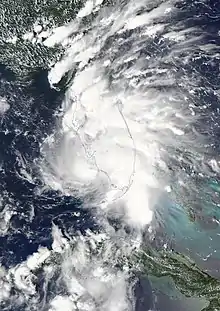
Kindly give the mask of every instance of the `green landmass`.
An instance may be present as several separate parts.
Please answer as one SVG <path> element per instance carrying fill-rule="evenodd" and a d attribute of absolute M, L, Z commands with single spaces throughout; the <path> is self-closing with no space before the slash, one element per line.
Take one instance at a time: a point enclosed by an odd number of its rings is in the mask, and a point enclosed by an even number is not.
<path fill-rule="evenodd" d="M 201 311 L 213 311 L 220 310 L 220 282 L 216 279 L 204 272 L 200 270 L 198 266 L 190 259 L 186 256 L 173 251 L 161 251 L 157 252 L 154 250 L 148 250 L 142 252 L 137 255 L 137 258 L 141 266 L 142 271 L 147 275 L 156 277 L 160 278 L 165 277 L 172 278 L 173 281 L 177 290 L 186 297 L 195 298 L 202 298 L 209 302 L 209 305 Z"/>
<path fill-rule="evenodd" d="M 28 32 L 33 32 L 33 24 L 37 23 L 42 26 L 46 25 L 46 30 L 65 24 L 73 19 L 83 4 L 83 0 L 15 0 L 1 0 L 0 4 L 0 63 L 13 71 L 17 76 L 17 78 L 23 78 L 27 77 L 29 73 L 35 71 L 36 68 L 48 69 L 50 64 L 56 62 L 60 57 L 62 53 L 62 49 L 59 47 L 51 48 L 47 47 L 40 43 L 34 43 L 23 39 L 23 35 Z"/>

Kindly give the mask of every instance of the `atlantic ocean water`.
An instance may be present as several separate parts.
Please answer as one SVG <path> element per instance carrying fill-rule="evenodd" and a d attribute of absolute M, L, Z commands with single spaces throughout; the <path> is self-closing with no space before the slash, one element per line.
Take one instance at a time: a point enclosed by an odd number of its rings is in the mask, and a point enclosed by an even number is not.
<path fill-rule="evenodd" d="M 73 4 L 79 9 L 72 11 L 73 2 L 59 4 L 59 10 L 55 10 L 56 3 L 43 15 L 44 2 L 24 4 L 34 15 L 19 30 L 10 25 L 11 32 L 9 41 L 5 27 L 1 47 L 5 54 L 0 53 L 0 203 L 0 300 L 1 310 L 15 311 L 20 310 L 80 311 L 89 310 L 120 311 L 135 310 L 139 311 L 156 310 L 202 310 L 206 305 L 208 295 L 169 297 L 169 290 L 161 286 L 165 279 L 154 280 L 153 275 L 145 274 L 139 264 L 130 263 L 130 255 L 148 247 L 187 255 L 206 273 L 219 281 L 220 277 L 219 223 L 220 219 L 219 179 L 220 165 L 219 155 L 220 71 L 220 5 L 215 1 L 146 1 L 90 1 Z M 181 273 L 174 265 L 169 278 Z M 25 12 L 19 11 L 19 18 L 26 20 Z M 54 59 L 55 51 L 63 46 Z M 147 124 L 143 132 L 141 124 Z M 190 287 L 186 280 L 184 287 Z"/>

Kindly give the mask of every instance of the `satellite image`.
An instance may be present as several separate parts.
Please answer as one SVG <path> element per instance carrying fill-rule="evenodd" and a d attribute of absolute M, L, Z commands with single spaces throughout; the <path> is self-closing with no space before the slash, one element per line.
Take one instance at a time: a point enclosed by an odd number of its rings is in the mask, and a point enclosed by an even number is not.
<path fill-rule="evenodd" d="M 0 5 L 0 311 L 220 311 L 220 65 L 220 2 L 207 0 L 10 0 L 1 0 Z"/>

